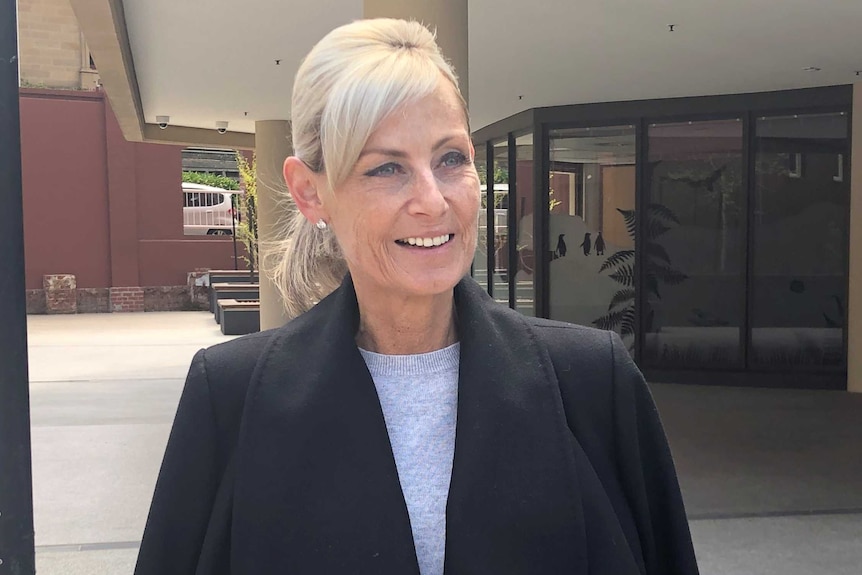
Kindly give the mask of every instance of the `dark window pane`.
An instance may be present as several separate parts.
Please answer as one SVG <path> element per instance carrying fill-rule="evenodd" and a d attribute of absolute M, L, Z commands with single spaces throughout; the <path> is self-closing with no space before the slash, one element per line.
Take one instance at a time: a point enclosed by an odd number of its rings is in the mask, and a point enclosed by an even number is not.
<path fill-rule="evenodd" d="M 550 317 L 554 319 L 614 330 L 622 334 L 631 349 L 634 334 L 635 286 L 634 268 L 635 166 L 636 137 L 633 126 L 552 130 L 550 135 L 549 221 Z"/>
<path fill-rule="evenodd" d="M 742 367 L 741 337 L 744 320 L 745 289 L 744 238 L 746 206 L 742 170 L 743 130 L 741 120 L 724 120 L 650 125 L 648 132 L 648 163 L 646 169 L 646 197 L 643 232 L 643 253 L 645 304 L 643 319 L 644 341 L 643 362 L 662 367 Z"/>
<path fill-rule="evenodd" d="M 754 268 L 750 365 L 771 368 L 844 366 L 845 362 L 843 347 L 847 293 L 847 213 L 849 198 L 849 179 L 844 170 L 848 128 L 846 116 L 841 114 L 759 118 L 756 123 L 755 204 L 753 231 Z"/>

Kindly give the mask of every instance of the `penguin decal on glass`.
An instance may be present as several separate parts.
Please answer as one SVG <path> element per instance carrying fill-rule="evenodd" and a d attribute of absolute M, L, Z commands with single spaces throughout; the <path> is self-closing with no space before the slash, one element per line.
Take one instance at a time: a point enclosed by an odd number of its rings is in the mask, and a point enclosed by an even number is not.
<path fill-rule="evenodd" d="M 605 242 L 602 236 L 602 232 L 600 231 L 597 236 L 595 240 L 595 251 L 597 256 L 601 256 L 604 255 L 605 247 Z"/>
<path fill-rule="evenodd" d="M 565 234 L 559 234 L 557 244 L 554 255 L 555 255 L 555 258 L 565 257 L 567 252 L 567 246 L 564 239 Z"/>
<path fill-rule="evenodd" d="M 584 238 L 583 243 L 579 245 L 583 248 L 583 252 L 585 256 L 589 255 L 592 247 L 591 238 L 591 233 L 586 231 Z"/>

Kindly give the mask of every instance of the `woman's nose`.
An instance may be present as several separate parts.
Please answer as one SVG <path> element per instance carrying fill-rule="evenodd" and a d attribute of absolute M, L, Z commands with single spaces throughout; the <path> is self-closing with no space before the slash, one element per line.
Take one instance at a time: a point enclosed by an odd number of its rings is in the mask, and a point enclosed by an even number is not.
<path fill-rule="evenodd" d="M 427 170 L 417 171 L 414 175 L 412 185 L 412 196 L 410 208 L 412 213 L 433 216 L 438 216 L 444 213 L 448 208 L 448 203 L 441 189 L 440 183 L 431 169 Z"/>

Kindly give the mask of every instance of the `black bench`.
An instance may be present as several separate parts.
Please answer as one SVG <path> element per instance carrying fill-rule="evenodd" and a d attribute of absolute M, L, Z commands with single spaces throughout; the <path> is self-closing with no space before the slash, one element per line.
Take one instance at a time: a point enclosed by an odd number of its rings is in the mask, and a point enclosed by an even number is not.
<path fill-rule="evenodd" d="M 209 270 L 209 284 L 222 283 L 259 283 L 259 275 L 258 271 L 250 272 L 247 270 Z"/>
<path fill-rule="evenodd" d="M 260 331 L 260 301 L 254 300 L 220 299 L 218 302 L 218 314 L 221 331 L 224 335 L 243 335 Z"/>
<path fill-rule="evenodd" d="M 211 301 L 211 311 L 214 315 L 215 322 L 219 323 L 219 319 L 217 311 L 218 309 L 217 305 L 219 300 L 226 299 L 253 300 L 259 300 L 259 284 L 218 283 L 210 285 Z"/>

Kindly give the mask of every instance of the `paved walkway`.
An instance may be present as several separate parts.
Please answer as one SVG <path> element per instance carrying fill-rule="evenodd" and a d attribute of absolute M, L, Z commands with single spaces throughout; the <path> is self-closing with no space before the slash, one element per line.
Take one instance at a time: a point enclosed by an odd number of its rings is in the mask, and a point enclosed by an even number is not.
<path fill-rule="evenodd" d="M 35 524 L 39 575 L 122 575 L 131 573 L 160 461 L 189 361 L 197 349 L 226 340 L 206 312 L 29 317 L 29 324 Z M 843 393 L 658 385 L 653 388 L 674 450 L 703 574 L 860 575 L 862 563 L 862 397 Z"/>

